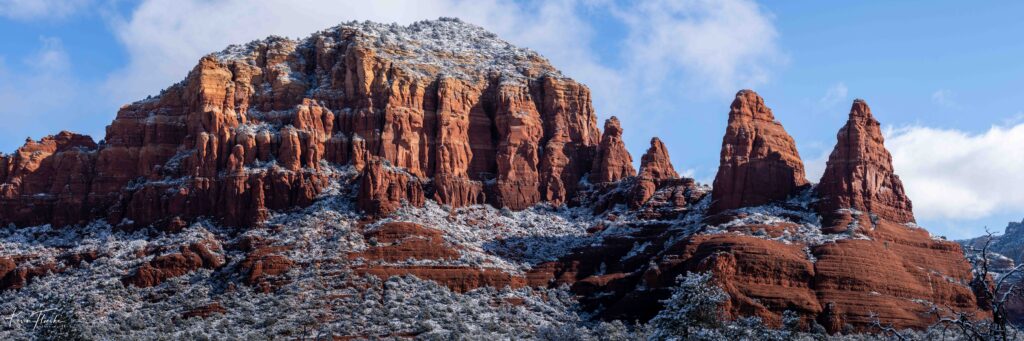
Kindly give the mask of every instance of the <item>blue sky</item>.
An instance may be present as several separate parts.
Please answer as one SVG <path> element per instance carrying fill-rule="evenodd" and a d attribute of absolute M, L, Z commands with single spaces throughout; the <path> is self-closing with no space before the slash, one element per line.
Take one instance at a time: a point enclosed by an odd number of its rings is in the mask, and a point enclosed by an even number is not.
<path fill-rule="evenodd" d="M 959 239 L 979 234 L 984 226 L 1001 231 L 1007 221 L 1024 219 L 1024 102 L 1019 90 L 1024 88 L 1023 2 L 966 3 L 951 1 L 855 2 L 837 6 L 831 2 L 721 0 L 646 1 L 576 0 L 511 2 L 455 0 L 404 2 L 188 0 L 101 1 L 97 0 L 0 0 L 0 103 L 0 120 L 0 151 L 13 152 L 27 137 L 38 138 L 64 129 L 88 133 L 99 138 L 121 104 L 142 98 L 182 78 L 202 54 L 275 33 L 296 38 L 349 19 L 405 23 L 440 16 L 456 16 L 489 29 L 511 42 L 538 50 L 568 75 L 589 85 L 601 119 L 616 115 L 623 121 L 627 145 L 637 161 L 653 135 L 665 140 L 676 167 L 703 182 L 713 179 L 730 99 L 741 88 L 757 89 L 796 141 L 815 183 L 854 98 L 865 98 L 886 130 L 896 166 L 910 193 L 920 224 L 937 234 Z"/>

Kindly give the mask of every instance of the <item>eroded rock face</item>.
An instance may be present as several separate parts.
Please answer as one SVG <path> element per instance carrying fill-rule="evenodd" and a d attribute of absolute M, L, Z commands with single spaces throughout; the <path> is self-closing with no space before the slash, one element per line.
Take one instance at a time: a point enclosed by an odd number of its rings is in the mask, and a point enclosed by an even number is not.
<path fill-rule="evenodd" d="M 659 184 L 667 180 L 676 179 L 679 177 L 671 163 L 667 150 L 663 142 L 659 138 L 655 137 L 650 140 L 650 146 L 646 153 L 642 156 L 638 179 L 638 183 L 634 189 L 632 197 L 630 201 L 630 206 L 634 208 L 639 207 L 648 201 L 656 192 Z"/>
<path fill-rule="evenodd" d="M 153 98 L 123 107 L 107 130 L 105 144 L 67 132 L 28 143 L 12 155 L 0 157 L 0 224 L 75 224 L 101 217 L 120 227 L 152 225 L 180 231 L 192 217 L 211 216 L 236 227 L 256 224 L 274 212 L 311 204 L 345 164 L 360 173 L 357 206 L 370 218 L 388 214 L 404 205 L 421 206 L 429 199 L 455 207 L 481 203 L 521 210 L 539 202 L 585 204 L 612 223 L 616 213 L 635 221 L 559 260 L 538 265 L 526 273 L 458 261 L 466 249 L 449 242 L 441 230 L 409 223 L 385 223 L 363 233 L 370 246 L 343 256 L 353 261 L 352 272 L 382 277 L 411 275 L 438 282 L 459 293 L 481 287 L 572 286 L 586 308 L 598 309 L 604 318 L 647 319 L 657 312 L 681 273 L 708 270 L 731 297 L 726 308 L 730 317 L 755 315 L 776 326 L 783 311 L 795 310 L 806 323 L 819 322 L 834 333 L 847 324 L 864 329 L 871 323 L 870 314 L 895 327 L 924 327 L 933 321 L 924 313 L 932 305 L 970 311 L 979 307 L 967 284 L 972 276 L 957 244 L 934 239 L 913 224 L 911 205 L 894 173 L 876 122 L 863 102 L 856 102 L 814 198 L 820 200 L 818 207 L 771 207 L 787 212 L 753 224 L 744 220 L 753 215 L 731 209 L 778 203 L 808 185 L 795 144 L 756 92 L 741 90 L 732 105 L 711 201 L 707 199 L 709 188 L 676 174 L 663 143 L 655 137 L 636 174 L 617 119 L 608 120 L 601 135 L 587 87 L 562 76 L 538 55 L 497 40 L 476 27 L 447 20 L 403 27 L 366 23 L 341 25 L 298 42 L 274 37 L 203 58 L 186 79 Z M 283 243 L 247 239 L 235 246 L 245 257 L 219 273 L 268 293 L 288 283 L 293 270 L 311 266 Z M 200 269 L 223 269 L 226 262 L 221 245 L 214 240 L 156 250 L 142 250 L 138 256 L 153 257 L 122 279 L 127 286 L 150 287 Z M 59 263 L 0 256 L 0 289 L 18 289 L 34 277 L 61 270 Z M 84 252 L 60 260 L 69 266 L 98 257 Z M 212 305 L 189 312 L 186 316 L 204 316 L 225 310 Z"/>
<path fill-rule="evenodd" d="M 731 105 L 727 130 L 723 139 L 719 168 L 714 183 L 712 211 L 716 212 L 743 207 L 756 206 L 783 199 L 795 193 L 797 189 L 809 184 L 805 177 L 804 168 L 794 141 L 775 118 L 770 108 L 766 106 L 763 99 L 752 90 L 741 90 Z"/>
<path fill-rule="evenodd" d="M 870 109 L 865 101 L 858 99 L 853 104 L 847 122 L 837 135 L 837 143 L 828 160 L 825 171 L 816 189 L 821 200 L 818 204 L 819 211 L 826 220 L 826 225 L 839 225 L 851 219 L 852 210 L 868 212 L 882 219 L 897 223 L 907 223 L 914 222 L 911 203 L 898 176 L 893 172 L 892 157 L 884 146 L 884 139 L 878 122 L 872 115 Z"/>
<path fill-rule="evenodd" d="M 926 313 L 934 308 L 985 315 L 985 308 L 969 287 L 973 276 L 958 244 L 934 238 L 914 224 L 910 205 L 892 169 L 889 154 L 884 148 L 878 125 L 862 100 L 855 103 L 850 122 L 844 127 L 819 190 L 803 192 L 791 202 L 785 200 L 807 183 L 794 144 L 754 92 L 741 91 L 733 105 L 711 206 L 705 213 L 700 206 L 700 187 L 677 184 L 688 179 L 643 180 L 655 177 L 661 146 L 654 141 L 637 178 L 595 190 L 597 212 L 604 212 L 622 201 L 625 188 L 636 194 L 656 193 L 641 204 L 632 203 L 630 213 L 652 220 L 634 226 L 636 232 L 604 238 L 599 246 L 583 247 L 558 261 L 539 265 L 527 276 L 531 283 L 553 286 L 567 284 L 582 297 L 581 304 L 608 319 L 648 319 L 658 313 L 680 274 L 710 271 L 716 283 L 730 295 L 725 308 L 730 317 L 758 316 L 771 325 L 779 325 L 783 311 L 796 311 L 805 327 L 817 322 L 834 334 L 849 326 L 862 331 L 871 330 L 874 317 L 897 328 L 924 328 L 935 322 L 935 315 Z M 699 211 L 696 222 L 680 227 L 678 221 L 655 222 L 660 219 L 674 219 L 680 215 Z M 664 200 L 666 193 L 680 193 L 679 200 Z"/>
<path fill-rule="evenodd" d="M 632 164 L 632 158 L 626 148 L 622 138 L 622 129 L 619 120 L 614 116 L 605 121 L 604 132 L 602 138 L 597 150 L 598 151 L 591 174 L 590 181 L 597 183 L 615 182 L 627 177 L 635 176 L 636 172 Z"/>
<path fill-rule="evenodd" d="M 16 255 L 14 256 L 0 256 L 0 291 L 9 290 L 14 290 L 22 288 L 35 278 L 58 272 L 63 271 L 63 267 L 52 261 L 36 259 L 31 255 Z"/>
<path fill-rule="evenodd" d="M 89 197 L 94 171 L 92 166 L 96 158 L 96 145 L 90 137 L 64 131 L 56 135 L 44 137 L 38 141 L 29 140 L 12 155 L 0 155 L 0 217 L 0 221 L 20 225 L 31 225 L 47 223 L 62 225 L 82 222 L 90 213 Z"/>
<path fill-rule="evenodd" d="M 659 138 L 655 137 L 651 139 L 649 148 L 641 159 L 641 164 L 638 177 L 644 179 L 661 180 L 674 179 L 679 177 L 670 160 L 666 146 Z"/>
<path fill-rule="evenodd" d="M 646 224 L 641 231 L 625 236 L 604 240 L 601 246 L 580 249 L 559 261 L 538 266 L 527 276 L 534 283 L 551 286 L 567 284 L 580 295 L 585 308 L 598 310 L 605 319 L 645 320 L 654 316 L 662 308 L 659 302 L 669 296 L 678 276 L 691 272 L 712 272 L 714 280 L 731 296 L 725 307 L 729 317 L 759 316 L 770 325 L 780 325 L 782 312 L 789 310 L 798 314 L 806 325 L 817 322 L 833 333 L 839 332 L 848 324 L 859 330 L 870 330 L 874 313 L 880 321 L 902 328 L 925 328 L 935 322 L 935 316 L 926 313 L 933 307 L 983 314 L 969 286 L 970 269 L 956 243 L 932 240 L 923 229 L 912 230 L 898 224 L 886 223 L 879 226 L 866 239 L 842 239 L 825 244 L 785 243 L 768 238 L 796 228 L 795 224 L 780 223 L 772 225 L 752 226 L 733 225 L 730 233 L 698 234 L 682 237 L 667 228 L 671 225 Z M 768 230 L 770 235 L 755 235 L 749 231 Z"/>
<path fill-rule="evenodd" d="M 445 242 L 441 231 L 414 223 L 404 222 L 390 222 L 374 228 L 364 234 L 371 244 L 367 250 L 350 254 L 349 258 L 358 260 L 363 264 L 355 269 L 356 273 L 372 275 L 385 279 L 392 276 L 412 276 L 437 282 L 454 291 L 462 293 L 474 289 L 486 286 L 498 288 L 510 287 L 515 288 L 527 285 L 527 279 L 521 275 L 507 272 L 501 269 L 470 266 L 451 261 L 460 258 L 459 247 Z M 414 265 L 432 261 L 433 265 Z"/>
<path fill-rule="evenodd" d="M 331 178 L 330 168 L 350 164 L 360 171 L 372 160 L 380 160 L 420 181 L 392 197 L 431 198 L 454 207 L 485 203 L 519 210 L 542 201 L 563 204 L 576 192 L 580 178 L 590 172 L 600 136 L 588 88 L 562 76 L 538 54 L 501 41 L 480 28 L 450 19 L 401 27 L 369 23 L 347 23 L 298 41 L 273 37 L 204 57 L 183 81 L 164 90 L 159 96 L 124 106 L 107 129 L 105 144 L 97 146 L 86 137 L 67 133 L 26 144 L 17 154 L 0 158 L 0 224 L 73 224 L 100 217 L 124 226 L 169 226 L 200 216 L 215 216 L 229 225 L 248 226 L 265 219 L 268 211 L 308 205 Z M 363 202 L 362 209 L 372 214 L 386 213 L 394 203 Z M 387 190 L 367 188 L 371 197 Z"/>
<path fill-rule="evenodd" d="M 382 215 L 393 212 L 403 205 L 423 206 L 425 198 L 419 179 L 399 169 L 389 165 L 385 161 L 375 160 L 369 161 L 360 178 L 360 190 L 358 194 L 358 202 L 360 207 L 368 212 Z"/>
<path fill-rule="evenodd" d="M 260 246 L 254 245 L 246 249 L 247 253 L 245 259 L 239 264 L 240 272 L 243 277 L 243 282 L 251 286 L 255 286 L 263 292 L 269 293 L 286 283 L 289 279 L 283 276 L 297 264 L 282 253 L 288 249 L 285 247 L 264 245 Z"/>
<path fill-rule="evenodd" d="M 365 234 L 366 238 L 372 242 L 373 246 L 362 252 L 351 255 L 350 258 L 363 258 L 374 261 L 401 262 L 408 260 L 450 260 L 457 259 L 460 255 L 456 247 L 450 245 L 444 241 L 441 231 L 427 228 L 417 224 L 404 222 L 385 223 L 376 229 Z"/>
<path fill-rule="evenodd" d="M 932 240 L 930 235 L 922 229 L 911 229 L 901 225 L 882 221 L 868 235 L 872 240 L 844 240 L 831 244 L 826 244 L 814 249 L 816 275 L 815 286 L 820 302 L 834 306 L 835 319 L 857 326 L 863 326 L 871 323 L 871 313 L 877 314 L 880 318 L 905 328 L 924 328 L 934 322 L 934 317 L 926 315 L 932 304 L 940 308 L 971 312 L 978 310 L 978 303 L 968 284 L 972 277 L 969 264 L 963 259 L 963 253 L 958 244 L 946 241 Z M 905 303 L 916 300 L 914 305 Z"/>
<path fill-rule="evenodd" d="M 155 250 L 158 255 L 142 265 L 131 275 L 122 278 L 122 282 L 126 285 L 132 285 L 138 287 L 152 287 L 162 283 L 168 279 L 184 275 L 201 268 L 212 269 L 217 269 L 225 264 L 224 252 L 219 242 L 212 239 L 208 239 L 185 245 L 172 252 L 164 253 L 164 250 Z"/>

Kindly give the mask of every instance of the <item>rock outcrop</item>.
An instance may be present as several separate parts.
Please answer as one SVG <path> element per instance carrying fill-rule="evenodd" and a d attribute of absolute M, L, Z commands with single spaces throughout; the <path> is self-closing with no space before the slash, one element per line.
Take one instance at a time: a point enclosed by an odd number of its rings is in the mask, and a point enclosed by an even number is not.
<path fill-rule="evenodd" d="M 242 249 L 247 252 L 245 257 L 239 265 L 240 272 L 243 276 L 243 282 L 251 286 L 259 288 L 262 292 L 269 293 L 286 283 L 289 280 L 283 276 L 295 266 L 295 262 L 281 253 L 287 251 L 287 247 L 263 245 L 256 245 L 254 244 Z"/>
<path fill-rule="evenodd" d="M 596 183 L 600 183 L 615 182 L 627 177 L 635 176 L 636 172 L 632 164 L 632 159 L 622 139 L 622 129 L 619 120 L 613 116 L 605 122 L 603 135 L 597 150 L 597 155 L 594 160 L 590 181 Z"/>
<path fill-rule="evenodd" d="M 797 192 L 807 184 L 795 145 L 756 93 L 741 90 L 733 104 L 722 152 L 722 164 L 716 179 L 711 205 L 705 213 L 699 206 L 699 188 L 688 187 L 686 200 L 655 200 L 683 179 L 666 179 L 671 172 L 662 146 L 656 139 L 643 161 L 639 176 L 630 185 L 634 194 L 656 193 L 644 203 L 635 195 L 631 210 L 645 219 L 673 219 L 679 215 L 653 214 L 660 212 L 702 212 L 687 224 L 678 227 L 679 221 L 637 224 L 632 233 L 604 237 L 600 245 L 581 248 L 558 261 L 539 265 L 528 276 L 532 282 L 555 286 L 569 284 L 584 305 L 608 319 L 644 320 L 657 314 L 679 276 L 691 272 L 712 272 L 714 281 L 730 295 L 725 307 L 728 317 L 758 316 L 771 325 L 781 324 L 781 313 L 787 310 L 797 313 L 805 327 L 818 322 L 833 334 L 849 326 L 859 330 L 870 330 L 874 319 L 899 328 L 925 328 L 936 321 L 932 309 L 938 307 L 943 314 L 952 311 L 986 315 L 970 287 L 972 273 L 959 244 L 936 239 L 914 224 L 910 205 L 894 172 L 878 126 L 863 101 L 855 102 L 849 123 L 839 133 L 839 140 L 818 190 Z M 621 201 L 621 184 L 599 194 L 595 203 L 606 210 Z"/>
<path fill-rule="evenodd" d="M 838 226 L 847 225 L 857 212 L 869 212 L 879 219 L 883 219 L 896 223 L 909 223 L 914 222 L 911 203 L 898 176 L 893 172 L 892 157 L 884 146 L 884 139 L 878 122 L 872 115 L 870 109 L 865 101 L 859 99 L 854 101 L 847 123 L 837 134 L 837 143 L 828 160 L 824 174 L 815 189 L 820 199 L 818 210 L 825 220 L 825 225 Z M 868 215 L 860 214 L 865 219 L 869 219 Z"/>
<path fill-rule="evenodd" d="M 268 211 L 308 205 L 331 179 L 333 168 L 348 165 L 365 172 L 369 181 L 361 208 L 372 214 L 384 214 L 404 199 L 413 204 L 427 197 L 455 207 L 485 203 L 519 210 L 542 201 L 565 204 L 575 193 L 580 180 L 596 164 L 610 166 L 608 180 L 618 179 L 630 165 L 623 149 L 611 149 L 609 162 L 594 160 L 600 137 L 588 88 L 560 74 L 535 52 L 513 46 L 478 27 L 447 19 L 404 26 L 349 22 L 299 41 L 273 37 L 204 57 L 185 80 L 162 91 L 159 96 L 123 106 L 107 129 L 105 143 L 96 146 L 88 137 L 67 133 L 26 144 L 15 155 L 0 157 L 0 224 L 30 225 L 48 223 L 65 226 L 101 217 L 116 225 L 172 227 L 198 216 L 215 216 L 229 225 L 248 226 L 265 219 Z M 377 161 L 410 178 L 403 187 L 392 173 L 382 175 L 380 167 L 366 165 Z"/>
<path fill-rule="evenodd" d="M 650 146 L 646 153 L 642 156 L 640 168 L 637 178 L 638 183 L 634 188 L 630 202 L 630 206 L 634 208 L 638 208 L 649 200 L 656 192 L 659 185 L 667 180 L 676 179 L 679 177 L 670 160 L 667 149 L 662 141 L 659 138 L 655 137 L 650 140 Z"/>
<path fill-rule="evenodd" d="M 182 246 L 170 252 L 166 250 L 154 250 L 155 256 L 149 261 L 143 264 L 131 275 L 122 278 L 122 282 L 126 285 L 132 285 L 138 287 L 152 287 L 162 283 L 168 279 L 184 275 L 201 268 L 212 269 L 218 269 L 226 263 L 224 252 L 219 242 L 212 240 L 202 240 Z"/>
<path fill-rule="evenodd" d="M 498 288 L 510 287 L 515 288 L 526 286 L 528 280 L 523 276 L 500 269 L 474 266 L 452 262 L 460 257 L 459 247 L 445 242 L 441 231 L 413 223 L 405 222 L 387 222 L 363 234 L 373 245 L 364 251 L 350 254 L 349 258 L 361 261 L 362 265 L 354 269 L 357 273 L 377 276 L 383 279 L 393 276 L 405 276 L 410 275 L 437 282 L 454 291 L 462 293 L 474 289 L 486 286 Z M 419 265 L 424 263 L 435 263 L 431 265 Z"/>
<path fill-rule="evenodd" d="M 95 150 L 97 146 L 90 137 L 64 131 L 56 135 L 44 137 L 38 141 L 29 140 L 13 154 L 5 156 L 0 154 L 0 218 L 0 222 L 21 225 L 31 225 L 49 223 L 60 225 L 80 223 L 90 212 L 89 196 L 94 174 L 93 164 L 96 159 Z"/>
<path fill-rule="evenodd" d="M 33 279 L 53 273 L 59 272 L 64 270 L 56 263 L 51 261 L 37 259 L 31 255 L 16 255 L 14 256 L 0 256 L 0 291 L 19 289 L 30 283 Z"/>
<path fill-rule="evenodd" d="M 275 36 L 204 57 L 183 81 L 164 90 L 159 96 L 123 106 L 101 142 L 68 132 L 25 143 L 15 154 L 0 156 L 0 224 L 68 226 L 104 218 L 112 231 L 153 225 L 172 236 L 198 217 L 215 217 L 222 225 L 249 227 L 273 216 L 284 220 L 331 189 L 325 205 L 339 203 L 333 193 L 350 193 L 345 184 L 358 183 L 354 204 L 362 213 L 317 205 L 324 221 L 263 225 L 251 232 L 216 227 L 210 234 L 231 237 L 227 254 L 216 238 L 138 249 L 134 271 L 114 275 L 127 285 L 148 288 L 201 269 L 211 269 L 226 287 L 241 283 L 271 294 L 325 264 L 330 275 L 417 276 L 461 293 L 481 287 L 571 286 L 584 307 L 608 319 L 645 320 L 655 315 L 682 273 L 707 270 L 728 294 L 727 317 L 758 316 L 777 326 L 785 310 L 795 311 L 806 326 L 817 322 L 833 333 L 849 325 L 866 331 L 876 319 L 897 328 L 922 328 L 933 322 L 932 307 L 985 314 L 968 285 L 973 276 L 958 244 L 936 239 L 915 225 L 910 203 L 894 170 L 877 122 L 863 101 L 855 102 L 819 186 L 811 192 L 796 145 L 758 94 L 740 90 L 732 104 L 713 189 L 677 175 L 664 144 L 655 137 L 635 172 L 617 118 L 608 119 L 601 134 L 587 87 L 563 76 L 538 54 L 504 42 L 478 27 L 445 19 L 405 26 L 350 22 L 297 41 Z M 593 212 L 539 208 L 526 213 L 559 220 L 531 220 L 514 230 L 489 221 L 472 224 L 498 230 L 484 237 L 456 228 L 374 220 L 406 206 L 428 206 L 429 200 L 452 207 L 486 204 L 519 211 L 538 203 L 585 205 Z M 60 249 L 43 257 L 0 253 L 0 290 L 23 288 L 32 279 L 98 258 L 96 251 Z M 499 235 L 544 258 L 512 261 L 488 243 Z M 392 217 L 451 223 L 470 210 L 437 211 L 432 205 L 425 210 Z M 228 309 L 215 303 L 186 312 L 184 318 L 223 313 Z M 306 257 L 300 248 L 318 243 L 335 243 Z M 539 230 L 552 224 L 565 228 L 551 235 Z M 281 229 L 304 227 L 301 238 Z M 579 220 L 593 224 L 585 237 Z M 548 250 L 575 244 L 576 250 Z"/>
<path fill-rule="evenodd" d="M 730 108 L 727 130 L 723 139 L 719 168 L 714 183 L 712 212 L 720 212 L 724 210 L 761 205 L 786 198 L 808 183 L 805 177 L 804 168 L 794 141 L 775 118 L 771 110 L 760 96 L 750 89 L 738 92 Z"/>
<path fill-rule="evenodd" d="M 649 148 L 641 159 L 641 164 L 638 177 L 642 179 L 649 179 L 658 181 L 678 178 L 679 176 L 675 170 L 670 160 L 667 149 L 663 142 L 659 138 L 655 137 L 651 139 Z"/>

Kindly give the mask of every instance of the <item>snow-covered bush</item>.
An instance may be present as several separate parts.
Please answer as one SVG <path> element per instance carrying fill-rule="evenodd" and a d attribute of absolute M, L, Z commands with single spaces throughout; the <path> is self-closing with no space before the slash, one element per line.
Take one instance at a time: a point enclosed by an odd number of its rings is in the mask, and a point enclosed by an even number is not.
<path fill-rule="evenodd" d="M 658 315 L 651 320 L 656 330 L 655 337 L 669 339 L 689 339 L 693 336 L 698 336 L 706 330 L 720 329 L 724 320 L 722 305 L 729 297 L 721 288 L 714 284 L 710 273 L 693 273 L 689 272 L 684 276 L 677 277 L 678 285 L 673 290 L 671 297 L 663 302 L 664 307 Z"/>

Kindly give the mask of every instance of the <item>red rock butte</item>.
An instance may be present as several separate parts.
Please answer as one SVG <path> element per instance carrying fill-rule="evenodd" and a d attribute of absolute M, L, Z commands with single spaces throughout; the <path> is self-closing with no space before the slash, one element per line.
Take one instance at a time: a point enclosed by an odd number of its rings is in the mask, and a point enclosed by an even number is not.
<path fill-rule="evenodd" d="M 911 223 L 915 221 L 912 211 L 912 205 L 898 176 L 893 172 L 892 157 L 884 146 L 884 139 L 879 123 L 872 115 L 870 109 L 865 101 L 859 99 L 854 101 L 847 123 L 838 132 L 836 145 L 829 157 L 825 171 L 815 191 L 822 199 L 818 209 L 828 225 L 840 225 L 858 211 L 870 212 L 878 217 L 897 223 Z"/>
<path fill-rule="evenodd" d="M 370 214 L 385 214 L 403 199 L 414 204 L 429 198 L 454 207 L 485 203 L 519 210 L 540 202 L 564 203 L 575 193 L 578 182 L 596 166 L 603 167 L 609 181 L 619 179 L 631 162 L 618 136 L 609 136 L 602 153 L 624 160 L 592 161 L 602 139 L 588 88 L 562 75 L 537 53 L 510 45 L 476 26 L 445 20 L 411 25 L 401 33 L 392 32 L 388 24 L 348 23 L 297 41 L 273 37 L 204 57 L 185 80 L 162 91 L 159 96 L 124 106 L 109 126 L 103 144 L 97 147 L 85 136 L 63 134 L 27 144 L 15 154 L 1 159 L 0 222 L 21 225 L 82 223 L 97 217 L 128 225 L 164 225 L 201 216 L 219 217 L 227 225 L 247 226 L 259 222 L 269 211 L 310 204 L 331 178 L 330 166 L 350 164 L 367 173 L 359 203 Z"/>
<path fill-rule="evenodd" d="M 808 183 L 805 177 L 803 164 L 793 139 L 775 119 L 772 111 L 758 94 L 750 90 L 743 90 L 738 93 L 730 108 L 727 130 L 723 139 L 720 157 L 720 164 L 714 183 L 712 211 L 719 212 L 724 210 L 765 204 L 774 201 L 783 200 Z"/>

